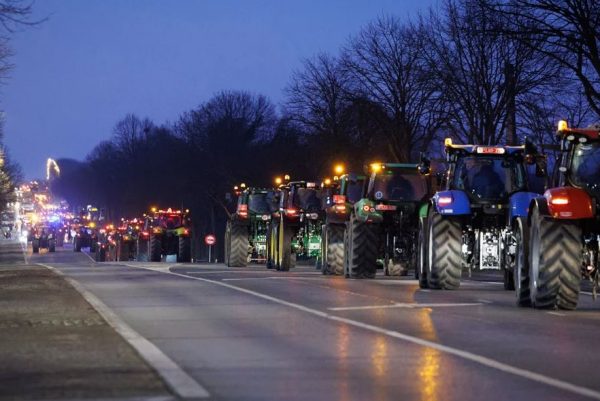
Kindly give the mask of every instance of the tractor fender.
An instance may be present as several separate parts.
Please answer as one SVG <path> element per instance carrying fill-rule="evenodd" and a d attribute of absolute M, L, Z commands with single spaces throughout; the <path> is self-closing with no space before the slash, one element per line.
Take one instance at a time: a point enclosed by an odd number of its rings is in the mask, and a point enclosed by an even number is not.
<path fill-rule="evenodd" d="M 437 212 L 442 215 L 467 215 L 471 214 L 470 200 L 465 192 L 460 190 L 448 190 L 437 192 L 433 197 L 432 202 Z"/>
<path fill-rule="evenodd" d="M 538 195 L 537 197 L 533 198 L 530 202 L 528 209 L 528 224 L 531 224 L 531 217 L 532 213 L 531 213 L 534 209 L 538 210 L 540 215 L 545 216 L 550 216 L 546 199 L 542 196 Z"/>
<path fill-rule="evenodd" d="M 383 215 L 375 209 L 375 202 L 367 198 L 363 198 L 354 204 L 354 214 L 357 220 L 361 222 L 377 223 L 381 223 L 383 220 Z"/>
<path fill-rule="evenodd" d="M 428 203 L 423 203 L 419 208 L 418 214 L 419 212 L 419 218 L 427 218 L 430 204 Z"/>
<path fill-rule="evenodd" d="M 526 217 L 528 214 L 530 205 L 534 199 L 539 197 L 540 195 L 535 193 L 529 192 L 519 192 L 512 195 L 509 200 L 509 222 L 512 222 L 514 218 L 519 217 Z"/>
<path fill-rule="evenodd" d="M 550 188 L 543 194 L 546 201 L 549 215 L 556 219 L 569 219 L 569 220 L 593 218 L 595 212 L 592 199 L 587 192 L 579 188 L 571 187 Z"/>

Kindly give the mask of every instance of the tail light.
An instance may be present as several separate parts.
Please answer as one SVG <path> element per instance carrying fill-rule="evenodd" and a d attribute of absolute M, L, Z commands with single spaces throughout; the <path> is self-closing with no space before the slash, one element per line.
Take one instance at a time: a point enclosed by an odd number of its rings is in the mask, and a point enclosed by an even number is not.
<path fill-rule="evenodd" d="M 366 212 L 370 212 L 371 208 L 369 205 L 364 205 L 363 207 L 363 211 Z"/>
<path fill-rule="evenodd" d="M 295 215 L 297 214 L 297 210 L 293 208 L 289 208 L 285 210 L 286 212 L 286 214 L 291 215 Z"/>
<path fill-rule="evenodd" d="M 334 204 L 343 204 L 346 202 L 346 198 L 345 195 L 333 195 L 333 200 Z"/>
<path fill-rule="evenodd" d="M 141 234 L 143 235 L 141 236 L 147 237 L 149 236 L 149 232 L 145 231 L 144 230 Z"/>
<path fill-rule="evenodd" d="M 184 235 L 189 235 L 189 229 L 184 229 Z"/>
<path fill-rule="evenodd" d="M 346 206 L 342 204 L 336 204 L 335 207 L 336 212 L 346 212 Z"/>
<path fill-rule="evenodd" d="M 248 216 L 248 205 L 246 204 L 240 204 L 242 205 L 238 205 L 238 207 L 237 212 L 240 217 L 244 217 L 244 218 Z"/>
<path fill-rule="evenodd" d="M 553 198 L 552 196 L 550 203 L 554 205 L 565 205 L 569 204 L 569 198 L 566 196 L 554 196 Z"/>

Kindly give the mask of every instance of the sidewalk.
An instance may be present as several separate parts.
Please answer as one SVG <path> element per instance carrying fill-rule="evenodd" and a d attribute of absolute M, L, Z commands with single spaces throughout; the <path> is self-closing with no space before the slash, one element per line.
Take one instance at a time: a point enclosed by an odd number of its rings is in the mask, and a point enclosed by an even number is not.
<path fill-rule="evenodd" d="M 35 265 L 25 265 L 22 257 L 18 258 L 20 244 L 2 242 L 0 246 L 0 400 L 88 399 L 133 398 L 144 399 L 158 397 L 170 398 L 169 392 L 155 373 L 137 354 L 62 277 L 43 267 Z"/>

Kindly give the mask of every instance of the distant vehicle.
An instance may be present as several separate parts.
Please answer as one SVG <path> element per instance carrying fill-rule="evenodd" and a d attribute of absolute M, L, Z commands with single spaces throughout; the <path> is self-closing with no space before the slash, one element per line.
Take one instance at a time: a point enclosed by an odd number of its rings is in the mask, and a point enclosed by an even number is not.
<path fill-rule="evenodd" d="M 56 240 L 55 233 L 52 228 L 46 225 L 38 225 L 33 228 L 33 230 L 31 234 L 32 238 L 32 253 L 39 253 L 41 249 L 46 249 L 52 253 L 56 251 Z"/>
<path fill-rule="evenodd" d="M 190 220 L 188 215 L 189 211 L 176 210 L 171 208 L 164 210 L 159 210 L 152 208 L 150 214 L 145 217 L 143 229 L 143 233 L 148 233 L 138 238 L 138 249 L 140 250 L 138 260 L 144 255 L 144 250 L 147 250 L 148 260 L 154 262 L 160 262 L 163 255 L 171 255 L 175 254 L 178 262 L 191 262 L 191 235 Z"/>

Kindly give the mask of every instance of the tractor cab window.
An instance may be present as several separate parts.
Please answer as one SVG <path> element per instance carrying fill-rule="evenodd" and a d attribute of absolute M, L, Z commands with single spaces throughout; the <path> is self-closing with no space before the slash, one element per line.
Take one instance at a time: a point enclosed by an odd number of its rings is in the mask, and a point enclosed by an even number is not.
<path fill-rule="evenodd" d="M 346 195 L 347 198 L 350 203 L 355 203 L 359 201 L 362 197 L 363 193 L 364 180 L 360 179 L 362 180 L 350 181 L 347 182 Z"/>
<path fill-rule="evenodd" d="M 458 189 L 466 191 L 472 198 L 482 200 L 499 200 L 518 190 L 526 189 L 526 183 L 525 172 L 522 164 L 512 159 L 493 157 L 470 156 L 462 158 L 457 161 L 455 172 L 454 174 L 453 189 Z"/>
<path fill-rule="evenodd" d="M 177 215 L 171 215 L 167 216 L 163 216 L 159 218 L 155 219 L 155 224 L 167 229 L 173 229 L 181 226 L 181 216 Z"/>
<path fill-rule="evenodd" d="M 576 186 L 588 190 L 591 195 L 600 199 L 600 142 L 593 143 L 577 144 L 574 150 L 569 177 L 570 181 Z"/>
<path fill-rule="evenodd" d="M 319 200 L 316 189 L 312 188 L 302 188 L 300 187 L 295 189 L 293 197 L 293 205 L 305 211 L 319 211 L 321 206 L 320 200 Z"/>
<path fill-rule="evenodd" d="M 419 174 L 417 170 L 412 171 L 405 168 L 395 168 L 391 167 L 384 170 L 376 175 L 373 185 L 373 195 L 376 200 L 401 201 L 421 201 L 428 193 L 427 183 L 423 176 Z"/>
<path fill-rule="evenodd" d="M 259 214 L 267 214 L 271 212 L 268 202 L 267 197 L 267 193 L 258 193 L 256 194 L 250 194 L 248 198 L 248 208 L 252 213 Z"/>

